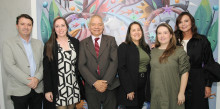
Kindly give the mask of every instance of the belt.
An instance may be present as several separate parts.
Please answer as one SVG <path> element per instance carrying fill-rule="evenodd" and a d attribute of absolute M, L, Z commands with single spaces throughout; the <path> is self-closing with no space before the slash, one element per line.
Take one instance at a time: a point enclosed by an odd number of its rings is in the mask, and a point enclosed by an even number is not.
<path fill-rule="evenodd" d="M 144 78 L 145 76 L 145 72 L 139 72 L 139 76 L 140 78 Z"/>

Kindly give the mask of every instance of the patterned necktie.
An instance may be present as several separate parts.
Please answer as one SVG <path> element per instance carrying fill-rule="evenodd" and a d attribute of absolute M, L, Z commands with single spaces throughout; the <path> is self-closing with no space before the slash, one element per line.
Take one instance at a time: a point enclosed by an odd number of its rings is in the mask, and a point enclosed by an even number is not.
<path fill-rule="evenodd" d="M 95 49 L 97 58 L 98 60 L 99 50 L 99 46 L 98 42 L 99 38 L 95 38 Z M 97 67 L 97 72 L 100 76 L 99 64 Z"/>

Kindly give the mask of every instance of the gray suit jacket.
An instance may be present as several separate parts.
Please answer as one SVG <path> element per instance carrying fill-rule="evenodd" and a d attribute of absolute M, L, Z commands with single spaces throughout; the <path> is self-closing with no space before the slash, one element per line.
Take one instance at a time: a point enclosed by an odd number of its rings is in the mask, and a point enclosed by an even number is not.
<path fill-rule="evenodd" d="M 28 94 L 32 90 L 26 85 L 31 81 L 26 79 L 29 77 L 30 77 L 30 70 L 28 58 L 27 58 L 25 49 L 21 40 L 19 36 L 16 36 L 5 41 L 4 45 L 3 46 L 3 64 L 6 71 L 8 75 L 8 89 L 7 91 L 9 95 L 18 96 L 23 96 Z M 31 44 L 34 57 L 34 58 L 36 65 L 35 77 L 39 79 L 39 83 L 36 89 L 34 90 L 38 93 L 42 93 L 43 91 L 43 84 L 42 80 L 43 74 L 43 67 L 42 63 L 43 57 L 43 45 L 41 41 L 32 38 L 31 40 Z"/>
<path fill-rule="evenodd" d="M 105 35 L 102 35 L 98 59 L 97 59 L 94 45 L 91 36 L 87 38 L 80 42 L 79 59 L 79 70 L 81 74 L 85 80 L 85 88 L 88 89 L 95 89 L 93 86 L 96 80 L 106 80 L 108 84 L 108 90 L 111 90 L 119 86 L 120 84 L 118 79 L 116 76 L 118 62 L 117 55 L 117 45 L 114 37 L 109 36 Z M 100 75 L 98 75 L 97 70 L 97 66 L 99 63 Z"/>

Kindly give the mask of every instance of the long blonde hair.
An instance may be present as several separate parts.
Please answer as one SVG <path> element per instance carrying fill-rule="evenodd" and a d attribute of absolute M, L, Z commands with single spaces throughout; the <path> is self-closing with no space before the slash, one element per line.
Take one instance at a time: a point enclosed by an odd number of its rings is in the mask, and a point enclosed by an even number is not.
<path fill-rule="evenodd" d="M 170 33 L 172 36 L 172 38 L 171 38 L 169 43 L 162 55 L 160 56 L 159 61 L 160 63 L 164 63 L 167 62 L 168 57 L 173 54 L 176 48 L 176 39 L 172 28 L 169 24 L 165 23 L 163 23 L 159 25 L 156 30 L 156 35 L 159 34 L 157 32 L 159 27 L 163 27 L 162 26 L 167 28 Z M 161 46 L 160 42 L 158 41 L 158 37 L 156 36 L 155 47 L 157 47 Z"/>

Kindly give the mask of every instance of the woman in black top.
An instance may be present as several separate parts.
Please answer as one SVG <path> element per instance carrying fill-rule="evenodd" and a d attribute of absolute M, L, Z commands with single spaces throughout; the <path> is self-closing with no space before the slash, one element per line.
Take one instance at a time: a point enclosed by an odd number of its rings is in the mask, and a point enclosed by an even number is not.
<path fill-rule="evenodd" d="M 144 35 L 143 30 L 141 26 L 138 22 L 134 22 L 129 25 L 127 32 L 126 39 L 122 44 L 121 43 L 118 49 L 118 70 L 120 82 L 121 84 L 119 88 L 118 95 L 118 101 L 119 105 L 123 105 L 126 106 L 126 109 L 142 109 L 143 104 L 145 100 L 145 97 L 149 102 L 150 98 L 149 80 L 150 64 L 149 66 L 150 57 L 150 49 L 148 45 L 146 43 L 144 39 Z M 144 92 L 146 91 L 147 93 Z"/>

